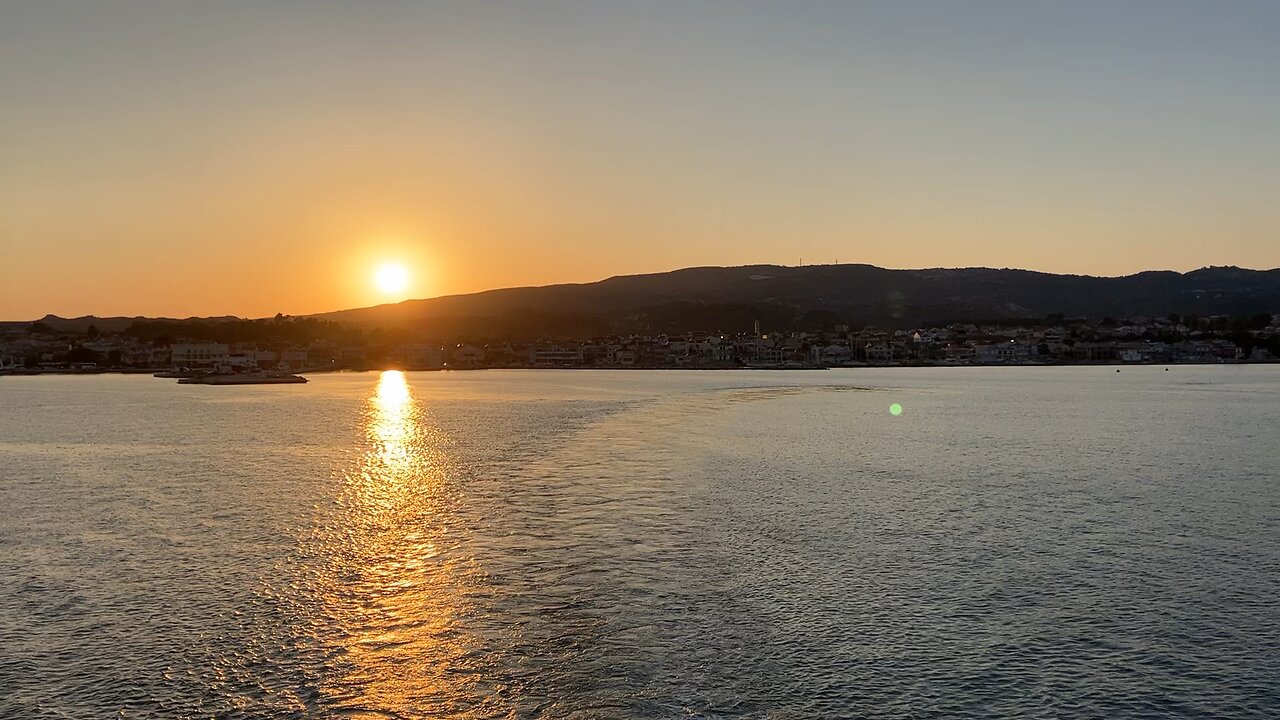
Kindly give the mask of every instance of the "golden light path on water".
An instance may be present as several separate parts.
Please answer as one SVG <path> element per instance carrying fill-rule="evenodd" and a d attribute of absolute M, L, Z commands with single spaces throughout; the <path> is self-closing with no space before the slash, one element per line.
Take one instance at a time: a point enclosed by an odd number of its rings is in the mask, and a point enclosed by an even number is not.
<path fill-rule="evenodd" d="M 368 420 L 368 434 L 376 454 L 375 460 L 368 458 L 362 470 L 367 490 L 386 490 L 378 486 L 388 483 L 396 487 L 412 479 L 406 477 L 414 459 L 412 446 L 417 427 L 413 414 L 413 401 L 404 374 L 399 371 L 382 372 L 375 394 L 369 399 L 370 409 L 366 416 Z"/>
<path fill-rule="evenodd" d="M 342 657 L 341 671 L 327 682 L 326 694 L 350 717 L 434 714 L 464 716 L 474 708 L 473 673 L 467 672 L 469 649 L 458 615 L 464 609 L 470 562 L 450 524 L 453 502 L 448 485 L 448 457 L 442 448 L 447 438 L 431 423 L 424 405 L 413 396 L 403 372 L 384 371 L 364 410 L 364 449 L 356 466 L 346 476 L 341 501 L 343 510 L 326 543 L 332 570 L 321 597 L 327 620 L 316 628 Z"/>

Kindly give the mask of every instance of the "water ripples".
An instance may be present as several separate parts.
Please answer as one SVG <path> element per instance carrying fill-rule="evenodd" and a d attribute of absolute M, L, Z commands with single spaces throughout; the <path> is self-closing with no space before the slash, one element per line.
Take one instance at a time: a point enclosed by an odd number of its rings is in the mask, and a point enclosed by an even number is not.
<path fill-rule="evenodd" d="M 1133 371 L 1119 387 L 1070 369 L 959 373 L 816 373 L 503 373 L 323 377 L 305 388 L 182 396 L 141 379 L 120 385 L 141 416 L 122 415 L 117 428 L 55 436 L 83 416 L 112 411 L 111 386 L 61 415 L 41 385 L 41 411 L 0 408 L 1 497 L 13 512 L 0 519 L 0 717 L 453 718 L 746 717 L 1272 717 L 1280 713 L 1280 547 L 1275 448 L 1255 438 L 1275 436 L 1280 377 L 1248 375 L 1218 395 Z M 886 412 L 890 396 L 910 409 L 897 419 Z"/>

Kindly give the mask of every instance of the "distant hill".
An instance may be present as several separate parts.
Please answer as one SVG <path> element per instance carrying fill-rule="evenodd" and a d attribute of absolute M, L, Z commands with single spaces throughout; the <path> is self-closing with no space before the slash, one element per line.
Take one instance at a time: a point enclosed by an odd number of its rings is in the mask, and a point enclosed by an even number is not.
<path fill-rule="evenodd" d="M 1059 275 L 1022 270 L 981 268 L 893 270 L 862 264 L 793 267 L 768 265 L 688 268 L 664 273 L 622 276 L 591 283 L 511 288 L 318 314 L 311 317 L 369 328 L 407 328 L 440 338 L 517 339 L 692 331 L 747 332 L 758 319 L 765 330 L 825 329 L 838 324 L 899 328 L 967 321 L 1043 318 L 1054 313 L 1088 319 L 1165 316 L 1170 313 L 1209 315 L 1249 315 L 1280 312 L 1280 269 L 1256 270 L 1216 266 L 1191 272 L 1153 271 L 1122 277 Z M 63 332 L 83 332 L 92 324 L 105 333 L 121 331 L 140 318 L 65 318 L 49 315 L 40 321 Z M 15 328 L 29 323 L 0 323 Z M 206 318 L 210 323 L 234 318 Z"/>
<path fill-rule="evenodd" d="M 903 327 L 963 321 L 1045 317 L 1053 313 L 1082 318 L 1161 316 L 1174 313 L 1249 315 L 1280 312 L 1280 269 L 1262 271 L 1228 267 L 1207 268 L 1191 272 L 1153 271 L 1122 277 L 1059 275 L 1022 270 L 980 268 L 899 270 L 852 264 L 790 267 L 768 265 L 690 268 L 663 273 L 614 277 L 594 283 L 513 288 L 320 314 L 315 317 L 366 326 L 415 327 L 450 335 L 503 336 L 576 336 L 609 333 L 749 330 L 757 318 L 765 329 L 816 329 L 840 323 Z"/>
<path fill-rule="evenodd" d="M 93 325 L 102 333 L 109 334 L 122 332 L 137 320 L 171 320 L 171 318 L 150 318 L 141 316 L 131 317 L 111 317 L 83 316 L 72 318 L 64 318 L 56 315 L 48 314 L 37 321 L 57 332 L 83 334 Z M 30 325 L 33 321 L 0 321 L 0 330 L 24 328 Z M 197 319 L 213 322 L 236 319 L 232 315 Z"/>

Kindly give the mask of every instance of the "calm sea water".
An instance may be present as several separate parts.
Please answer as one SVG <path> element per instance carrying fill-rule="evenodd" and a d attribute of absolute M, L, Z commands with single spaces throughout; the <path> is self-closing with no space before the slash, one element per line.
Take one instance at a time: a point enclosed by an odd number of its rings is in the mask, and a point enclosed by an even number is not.
<path fill-rule="evenodd" d="M 795 372 L 529 371 L 315 375 L 306 386 L 204 387 L 122 376 L 0 378 L 0 718 L 823 717 L 952 718 L 980 717 L 1280 717 L 1280 367 L 1177 367 L 908 369 Z"/>

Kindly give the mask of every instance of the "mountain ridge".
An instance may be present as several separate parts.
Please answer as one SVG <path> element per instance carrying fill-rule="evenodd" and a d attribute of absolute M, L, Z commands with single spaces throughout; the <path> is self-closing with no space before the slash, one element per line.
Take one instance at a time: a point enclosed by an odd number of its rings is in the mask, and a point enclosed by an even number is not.
<path fill-rule="evenodd" d="M 1280 269 L 1260 270 L 1217 265 L 1187 272 L 1152 270 L 1116 277 L 1050 273 L 1016 268 L 952 268 L 888 269 L 866 264 L 788 266 L 756 264 L 740 266 L 698 266 L 663 272 L 614 276 L 591 282 L 502 288 L 313 314 L 303 316 L 364 327 L 411 328 L 444 334 L 491 337 L 541 335 L 554 336 L 706 330 L 742 331 L 757 322 L 778 329 L 802 329 L 839 324 L 905 327 L 961 321 L 1043 318 L 1051 314 L 1085 318 L 1162 316 L 1167 314 L 1240 315 L 1280 312 Z M 116 332 L 145 317 L 46 316 L 39 321 L 62 332 L 84 332 L 90 324 L 105 332 Z M 214 322 L 235 319 L 225 316 L 187 319 Z"/>
<path fill-rule="evenodd" d="M 1154 270 L 1118 277 L 1055 274 L 1021 269 L 967 268 L 887 269 L 865 264 L 794 266 L 760 265 L 728 267 L 704 266 L 651 274 L 615 276 L 594 282 L 510 288 L 317 314 L 319 318 L 364 325 L 447 324 L 449 319 L 482 319 L 514 315 L 564 314 L 599 318 L 616 331 L 655 329 L 653 322 L 627 322 L 627 315 L 653 315 L 653 310 L 676 304 L 747 309 L 781 324 L 815 314 L 852 323 L 905 327 L 929 322 L 1044 317 L 1054 312 L 1074 317 L 1151 316 L 1171 313 L 1246 314 L 1280 311 L 1280 269 L 1256 270 L 1228 266 L 1210 267 L 1188 272 Z M 675 329 L 679 319 L 666 318 L 658 324 Z M 742 318 L 737 316 L 733 329 L 741 329 Z"/>

